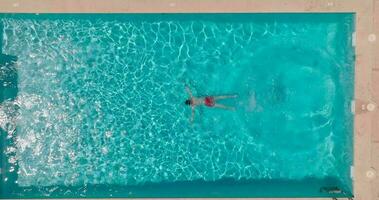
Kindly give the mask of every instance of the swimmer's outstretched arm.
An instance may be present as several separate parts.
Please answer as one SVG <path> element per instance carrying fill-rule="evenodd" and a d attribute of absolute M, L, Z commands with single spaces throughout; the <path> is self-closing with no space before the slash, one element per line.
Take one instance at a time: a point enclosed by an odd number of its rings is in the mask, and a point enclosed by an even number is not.
<path fill-rule="evenodd" d="M 214 107 L 217 108 L 225 109 L 234 111 L 236 109 L 233 107 L 231 107 L 220 104 L 215 104 Z"/>
<path fill-rule="evenodd" d="M 214 99 L 217 100 L 224 99 L 233 98 L 237 98 L 237 95 L 225 95 L 221 96 L 214 96 Z"/>
<path fill-rule="evenodd" d="M 193 98 L 193 97 L 192 93 L 190 89 L 186 84 L 185 88 L 190 97 Z"/>
<path fill-rule="evenodd" d="M 195 109 L 193 106 L 191 110 L 191 115 L 190 122 L 193 123 L 195 115 Z"/>

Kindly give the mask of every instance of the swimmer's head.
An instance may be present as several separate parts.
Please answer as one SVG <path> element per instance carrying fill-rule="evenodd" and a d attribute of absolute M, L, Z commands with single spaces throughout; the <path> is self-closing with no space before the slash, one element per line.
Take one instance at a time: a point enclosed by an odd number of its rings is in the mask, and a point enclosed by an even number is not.
<path fill-rule="evenodd" d="M 185 105 L 191 106 L 192 104 L 192 103 L 191 99 L 188 99 L 185 101 Z"/>

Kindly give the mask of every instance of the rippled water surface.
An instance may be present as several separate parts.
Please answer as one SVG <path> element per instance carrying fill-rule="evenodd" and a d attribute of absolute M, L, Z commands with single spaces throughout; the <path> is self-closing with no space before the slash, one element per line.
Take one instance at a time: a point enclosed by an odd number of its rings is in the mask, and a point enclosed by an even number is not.
<path fill-rule="evenodd" d="M 345 193 L 351 193 L 350 166 L 352 162 L 352 116 L 349 108 L 353 93 L 353 56 L 351 42 L 353 27 L 352 15 L 346 14 L 314 15 L 245 14 L 232 15 L 178 15 L 50 16 L 4 16 L 0 21 L 3 26 L 3 53 L 17 56 L 17 97 L 2 102 L 0 108 L 0 124 L 7 138 L 3 156 L 3 186 L 18 185 L 17 193 L 9 189 L 9 194 L 20 196 L 32 189 L 36 195 L 49 196 L 86 196 L 88 191 L 97 185 L 105 185 L 108 189 L 99 196 L 110 196 L 118 191 L 111 186 L 128 187 L 198 181 L 206 183 L 228 180 L 233 182 L 261 180 L 275 180 L 334 179 Z M 236 107 L 236 111 L 201 108 L 197 109 L 193 124 L 189 123 L 190 109 L 183 104 L 187 96 L 184 88 L 187 83 L 196 96 L 210 95 L 237 94 L 238 98 L 221 102 Z M 132 191 L 118 196 L 133 196 Z"/>

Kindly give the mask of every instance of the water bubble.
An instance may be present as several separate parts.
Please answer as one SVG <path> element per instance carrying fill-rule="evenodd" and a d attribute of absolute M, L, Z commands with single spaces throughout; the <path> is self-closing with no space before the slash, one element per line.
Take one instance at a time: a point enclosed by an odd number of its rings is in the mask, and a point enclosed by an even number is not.
<path fill-rule="evenodd" d="M 121 133 L 121 135 L 126 136 L 127 135 L 127 131 L 126 130 L 122 130 Z"/>
<path fill-rule="evenodd" d="M 12 165 L 9 170 L 9 172 L 13 172 L 15 169 Z"/>
<path fill-rule="evenodd" d="M 112 137 L 112 132 L 110 131 L 106 131 L 105 136 L 108 138 Z"/>
<path fill-rule="evenodd" d="M 16 148 L 14 147 L 7 147 L 6 154 L 7 152 L 7 154 L 16 152 Z"/>
<path fill-rule="evenodd" d="M 108 154 L 108 152 L 109 152 L 107 147 L 103 147 L 101 150 L 103 154 Z"/>
<path fill-rule="evenodd" d="M 74 160 L 75 158 L 75 152 L 74 151 L 70 151 L 69 154 L 70 160 Z"/>
<path fill-rule="evenodd" d="M 10 164 L 14 164 L 18 161 L 17 160 L 16 158 L 12 156 L 12 157 L 9 158 L 8 161 Z"/>

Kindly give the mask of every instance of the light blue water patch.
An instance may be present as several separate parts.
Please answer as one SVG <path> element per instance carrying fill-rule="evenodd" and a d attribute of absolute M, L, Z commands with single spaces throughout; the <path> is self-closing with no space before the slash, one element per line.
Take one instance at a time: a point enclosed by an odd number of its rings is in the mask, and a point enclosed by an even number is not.
<path fill-rule="evenodd" d="M 7 159 L 5 176 L 17 173 L 16 177 L 2 184 L 9 196 L 58 197 L 156 196 L 196 197 L 197 193 L 172 193 L 151 189 L 166 184 L 182 189 L 177 191 L 200 190 L 203 184 L 211 184 L 213 193 L 199 192 L 204 197 L 223 196 L 222 188 L 229 184 L 236 188 L 234 193 L 223 195 L 248 197 L 271 196 L 351 196 L 352 134 L 353 120 L 349 108 L 353 95 L 353 50 L 351 46 L 351 34 L 353 30 L 353 16 L 349 14 L 198 14 L 177 15 L 87 15 L 5 16 L 0 20 L 3 24 L 3 49 L 5 53 L 17 56 L 18 93 L 16 99 L 2 102 L 0 109 L 1 126 L 7 133 L 7 143 L 3 157 Z M 186 83 L 196 96 L 236 94 L 239 98 L 219 101 L 224 104 L 235 107 L 235 111 L 199 107 L 196 111 L 194 123 L 189 122 L 191 111 L 184 103 L 188 96 L 184 89 Z M 340 194 L 328 194 L 322 187 L 339 188 Z M 262 190 L 255 190 L 243 185 L 262 183 Z M 289 182 L 287 189 L 276 187 L 264 191 L 270 184 L 284 185 Z M 101 184 L 106 190 L 98 189 Z M 295 191 L 302 186 L 302 191 Z"/>

